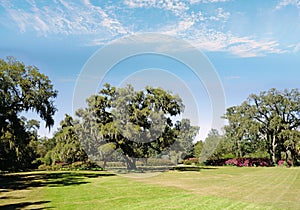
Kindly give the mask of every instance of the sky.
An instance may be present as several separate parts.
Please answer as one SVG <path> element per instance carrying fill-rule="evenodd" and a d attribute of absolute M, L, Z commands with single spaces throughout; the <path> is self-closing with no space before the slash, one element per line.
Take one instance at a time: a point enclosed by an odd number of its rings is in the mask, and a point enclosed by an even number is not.
<path fill-rule="evenodd" d="M 75 109 L 86 99 L 77 92 L 82 87 L 97 92 L 106 81 L 116 86 L 123 86 L 131 82 L 137 89 L 146 86 L 159 86 L 168 89 L 182 97 L 185 104 L 186 117 L 191 118 L 193 123 L 200 126 L 199 139 L 204 139 L 210 129 L 214 126 L 213 122 L 218 108 L 222 109 L 223 99 L 225 108 L 242 103 L 250 94 L 274 88 L 281 90 L 300 87 L 300 0 L 294 0 L 188 0 L 184 1 L 154 0 L 95 1 L 91 0 L 70 1 L 58 0 L 51 1 L 33 0 L 17 1 L 0 0 L 0 58 L 4 59 L 8 56 L 12 56 L 28 65 L 34 65 L 50 78 L 59 93 L 55 103 L 58 111 L 55 117 L 55 124 L 50 133 L 42 127 L 38 134 L 50 136 L 59 125 L 65 114 L 73 114 Z M 198 71 L 187 64 L 191 62 L 209 62 L 211 66 Z M 149 53 L 134 54 L 135 46 L 149 46 Z M 93 72 L 88 72 L 88 68 L 95 59 L 100 57 Z M 108 68 L 110 60 L 116 57 L 120 58 Z M 152 40 L 148 35 L 157 38 Z M 205 78 L 209 73 L 210 79 Z"/>

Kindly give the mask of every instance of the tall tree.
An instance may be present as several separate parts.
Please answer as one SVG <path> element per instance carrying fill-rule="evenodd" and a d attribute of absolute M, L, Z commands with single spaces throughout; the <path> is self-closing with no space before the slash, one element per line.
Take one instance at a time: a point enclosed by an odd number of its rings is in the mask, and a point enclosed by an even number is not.
<path fill-rule="evenodd" d="M 172 117 L 181 113 L 184 107 L 180 98 L 160 88 L 145 87 L 145 90 L 135 91 L 131 85 L 124 88 L 116 88 L 106 84 L 99 94 L 91 96 L 87 101 L 88 105 L 85 109 L 78 110 L 77 115 L 79 117 L 82 126 L 81 135 L 84 144 L 87 149 L 89 155 L 99 156 L 99 148 L 106 144 L 114 145 L 113 148 L 121 150 L 128 169 L 136 169 L 135 162 L 137 158 L 146 158 L 159 153 L 170 147 L 175 143 L 183 124 L 187 129 L 189 126 L 187 121 L 180 125 L 173 122 Z"/>
<path fill-rule="evenodd" d="M 286 152 L 287 149 L 292 150 L 294 155 L 296 146 L 284 146 L 290 144 L 286 142 L 289 138 L 297 139 L 297 134 L 300 128 L 300 92 L 296 89 L 280 91 L 271 88 L 268 92 L 264 91 L 258 95 L 252 94 L 242 105 L 234 107 L 228 108 L 225 117 L 228 120 L 229 124 L 226 129 L 227 133 L 230 132 L 230 136 L 235 136 L 238 142 L 242 139 L 255 139 L 264 141 L 270 156 L 270 160 L 275 164 L 278 160 L 282 158 L 282 152 Z"/>
<path fill-rule="evenodd" d="M 83 161 L 87 160 L 87 156 L 79 141 L 78 136 L 75 131 L 75 124 L 73 118 L 69 115 L 65 115 L 65 118 L 61 121 L 60 126 L 55 134 L 53 138 L 55 142 L 55 146 L 46 155 L 47 158 L 50 158 L 50 163 L 47 159 L 48 164 L 53 164 L 56 162 L 61 162 L 69 164 L 78 161 Z"/>
<path fill-rule="evenodd" d="M 181 121 L 176 123 L 177 129 L 179 133 L 175 142 L 170 148 L 169 154 L 170 154 L 171 159 L 174 159 L 176 164 L 182 160 L 186 158 L 194 157 L 193 156 L 193 141 L 197 134 L 200 128 L 196 126 L 192 126 L 189 119 L 182 119 Z"/>
<path fill-rule="evenodd" d="M 222 138 L 222 135 L 220 135 L 217 129 L 211 129 L 208 134 L 208 135 L 205 140 L 203 148 L 201 152 L 200 159 L 199 157 L 199 162 L 204 162 L 209 159 L 215 159 L 214 155 L 216 154 L 215 151 Z"/>
<path fill-rule="evenodd" d="M 5 170 L 13 169 L 14 170 L 28 167 L 30 160 L 28 160 L 26 148 L 30 141 L 32 134 L 30 130 L 27 126 L 26 128 L 27 122 L 21 115 L 23 112 L 34 111 L 46 122 L 46 127 L 50 128 L 54 123 L 53 116 L 56 111 L 54 104 L 54 99 L 57 95 L 57 91 L 53 89 L 51 82 L 47 76 L 39 72 L 38 68 L 33 66 L 27 66 L 11 57 L 6 60 L 7 61 L 0 59 L 0 141 L 0 160 L 1 164 L 0 169 Z"/>

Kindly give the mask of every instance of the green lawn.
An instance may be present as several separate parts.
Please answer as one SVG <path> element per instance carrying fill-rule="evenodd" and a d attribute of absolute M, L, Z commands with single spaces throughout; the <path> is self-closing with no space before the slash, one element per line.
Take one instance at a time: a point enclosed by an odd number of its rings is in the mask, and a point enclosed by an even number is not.
<path fill-rule="evenodd" d="M 247 168 L 221 167 L 219 168 L 213 168 L 201 169 L 200 172 L 191 171 L 181 172 L 174 171 L 166 172 L 153 176 L 142 177 L 136 174 L 125 177 L 105 172 L 30 172 L 5 175 L 0 175 L 0 209 L 40 209 L 44 208 L 63 209 L 300 209 L 300 168 Z"/>

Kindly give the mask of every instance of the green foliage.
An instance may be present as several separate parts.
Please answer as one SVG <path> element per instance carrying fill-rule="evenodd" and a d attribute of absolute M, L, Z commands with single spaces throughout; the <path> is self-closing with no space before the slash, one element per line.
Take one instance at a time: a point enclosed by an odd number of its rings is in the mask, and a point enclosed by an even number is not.
<path fill-rule="evenodd" d="M 146 165 L 149 166 L 171 166 L 175 164 L 168 159 L 158 158 L 148 158 L 147 161 Z"/>
<path fill-rule="evenodd" d="M 110 158 L 110 153 L 115 150 L 119 150 L 126 162 L 128 169 L 136 169 L 136 158 L 147 158 L 161 153 L 166 150 L 170 151 L 182 152 L 180 156 L 185 155 L 192 144 L 192 139 L 196 134 L 198 128 L 191 126 L 189 120 L 184 120 L 174 123 L 172 117 L 181 113 L 184 107 L 180 98 L 160 88 L 145 87 L 145 90 L 135 91 L 131 85 L 124 88 L 117 88 L 106 84 L 103 89 L 99 91 L 99 94 L 94 95 L 87 99 L 87 108 L 78 110 L 76 114 L 79 118 L 79 126 L 77 131 L 84 148 L 91 158 L 96 159 L 102 156 L 101 160 L 106 161 L 105 157 Z"/>
<path fill-rule="evenodd" d="M 102 171 L 103 169 L 103 168 L 94 162 L 88 161 L 77 161 L 79 162 L 74 162 L 69 164 L 61 163 L 57 163 L 50 165 L 43 164 L 38 167 L 39 170 L 58 171 L 76 171 L 83 170 L 98 171 Z"/>
<path fill-rule="evenodd" d="M 282 159 L 282 154 L 287 153 L 286 157 L 293 162 L 300 158 L 297 145 L 299 145 L 300 135 L 299 131 L 300 127 L 300 92 L 296 89 L 280 91 L 271 88 L 268 92 L 262 92 L 258 95 L 253 94 L 244 102 L 240 106 L 236 106 L 228 108 L 225 117 L 229 123 L 225 128 L 228 138 L 232 139 L 234 148 L 237 152 L 236 156 L 241 157 L 252 151 L 260 151 L 263 153 L 267 151 L 273 164 L 277 163 L 278 160 Z"/>
<path fill-rule="evenodd" d="M 194 144 L 193 149 L 193 154 L 195 158 L 200 158 L 201 153 L 204 145 L 204 142 L 202 141 L 198 141 Z"/>
<path fill-rule="evenodd" d="M 54 122 L 53 117 L 56 111 L 53 101 L 57 95 L 57 91 L 53 90 L 53 86 L 48 77 L 38 71 L 38 68 L 31 66 L 27 66 L 11 57 L 8 57 L 7 61 L 0 59 L 0 170 L 20 170 L 32 167 L 32 161 L 36 158 L 35 151 L 37 144 L 37 130 L 39 126 L 38 122 L 34 120 L 27 120 L 21 115 L 23 112 L 32 111 L 36 112 L 46 123 L 46 128 L 52 126 Z"/>
<path fill-rule="evenodd" d="M 62 120 L 60 124 L 61 126 L 55 134 L 52 140 L 50 140 L 50 145 L 53 141 L 53 148 L 46 153 L 43 160 L 44 164 L 48 165 L 52 164 L 53 165 L 57 162 L 61 162 L 66 164 L 70 164 L 79 161 L 85 161 L 87 160 L 87 156 L 81 145 L 77 135 L 75 132 L 75 127 L 74 122 L 72 117 L 68 115 L 66 115 L 64 119 L 65 120 Z"/>
<path fill-rule="evenodd" d="M 216 129 L 211 129 L 207 137 L 206 137 L 204 145 L 200 155 L 199 162 L 201 162 L 201 163 L 207 160 L 208 159 L 217 159 L 220 154 L 219 152 L 216 152 L 216 150 L 222 138 L 222 137 Z"/>

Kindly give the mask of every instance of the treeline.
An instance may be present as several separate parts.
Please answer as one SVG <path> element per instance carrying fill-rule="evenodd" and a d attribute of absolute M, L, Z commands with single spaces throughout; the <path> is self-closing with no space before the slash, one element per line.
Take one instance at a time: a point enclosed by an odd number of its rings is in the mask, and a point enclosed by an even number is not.
<path fill-rule="evenodd" d="M 80 161 L 84 162 L 91 161 L 95 162 L 101 160 L 105 163 L 110 160 L 119 160 L 121 155 L 128 169 L 136 169 L 136 161 L 142 158 L 147 158 L 159 155 L 164 155 L 174 162 L 178 162 L 192 147 L 192 142 L 198 131 L 198 127 L 192 126 L 187 118 L 179 121 L 173 119 L 184 111 L 184 106 L 180 97 L 160 88 L 147 87 L 143 90 L 137 91 L 130 85 L 124 88 L 117 88 L 106 84 L 97 94 L 93 95 L 86 100 L 87 104 L 85 108 L 77 110 L 75 118 L 67 115 L 51 139 L 37 137 L 38 124 L 34 127 L 22 117 L 22 113 L 32 110 L 39 114 L 49 128 L 53 125 L 53 116 L 56 111 L 53 101 L 57 94 L 47 76 L 40 73 L 36 67 L 26 66 L 22 63 L 10 58 L 6 61 L 0 59 L 1 81 L 1 108 L 0 123 L 1 127 L 0 170 L 22 170 L 42 164 L 44 165 L 69 164 Z"/>
<path fill-rule="evenodd" d="M 268 91 L 263 91 L 258 95 L 252 94 L 240 105 L 231 107 L 227 109 L 226 113 L 223 117 L 227 120 L 227 124 L 224 128 L 224 135 L 219 135 L 216 130 L 212 130 L 205 141 L 204 147 L 199 143 L 194 146 L 204 148 L 201 154 L 196 154 L 200 159 L 209 163 L 217 163 L 221 164 L 225 161 L 230 158 L 240 159 L 245 158 L 261 158 L 264 163 L 266 158 L 269 159 L 270 165 L 273 165 L 284 162 L 290 165 L 299 165 L 300 155 L 300 93 L 298 89 L 280 91 L 275 89 L 271 89 Z M 224 160 L 223 162 L 219 160 Z"/>
<path fill-rule="evenodd" d="M 43 164 L 52 166 L 58 163 L 70 164 L 80 161 L 84 161 L 102 162 L 101 166 L 105 167 L 107 162 L 124 162 L 129 170 L 135 170 L 137 165 L 137 161 L 143 160 L 147 165 L 147 159 L 164 155 L 169 161 L 177 162 L 185 156 L 188 152 L 192 150 L 192 141 L 198 132 L 198 128 L 190 125 L 188 118 L 173 122 L 172 117 L 182 112 L 183 106 L 180 98 L 169 93 L 159 88 L 154 88 L 148 87 L 144 90 L 136 91 L 130 86 L 123 88 L 119 88 L 113 87 L 107 84 L 99 93 L 88 98 L 86 108 L 77 110 L 75 118 L 66 115 L 54 137 L 43 142 L 44 146 L 41 148 L 47 148 L 48 153 L 40 154 L 40 159 Z"/>
<path fill-rule="evenodd" d="M 299 164 L 300 154 L 300 94 L 297 89 L 280 91 L 272 89 L 267 92 L 262 92 L 258 95 L 252 95 L 240 105 L 228 108 L 224 116 L 227 122 L 222 135 L 216 130 L 212 129 L 205 141 L 193 142 L 199 128 L 191 125 L 189 119 L 173 120 L 184 111 L 184 105 L 180 97 L 160 88 L 146 87 L 142 90 L 137 91 L 130 85 L 124 88 L 117 88 L 107 84 L 96 94 L 89 97 L 86 101 L 87 107 L 77 110 L 74 117 L 66 115 L 60 126 L 54 133 L 53 138 L 41 138 L 37 134 L 40 125 L 38 121 L 26 119 L 23 114 L 29 111 L 36 112 L 49 128 L 54 125 L 53 116 L 57 110 L 54 103 L 57 93 L 48 77 L 40 73 L 37 67 L 27 66 L 11 57 L 6 60 L 0 59 L 0 160 L 0 170 L 5 171 L 23 170 L 40 167 L 44 168 L 65 165 L 84 168 L 99 167 L 95 163 L 101 161 L 103 168 L 109 162 L 124 162 L 128 169 L 136 169 L 137 164 L 147 164 L 147 160 L 155 161 L 159 157 L 164 164 L 180 162 L 184 159 L 210 164 L 223 164 L 256 165 L 256 160 L 268 161 L 269 165 L 273 165 L 284 162 L 294 165 Z"/>

